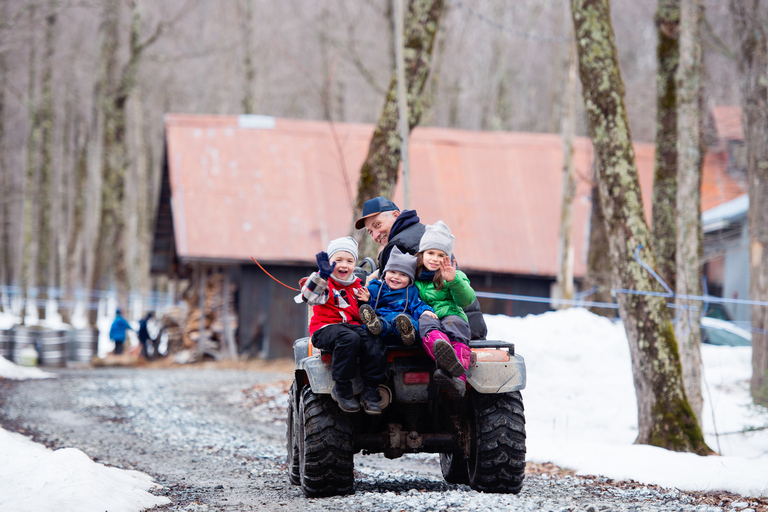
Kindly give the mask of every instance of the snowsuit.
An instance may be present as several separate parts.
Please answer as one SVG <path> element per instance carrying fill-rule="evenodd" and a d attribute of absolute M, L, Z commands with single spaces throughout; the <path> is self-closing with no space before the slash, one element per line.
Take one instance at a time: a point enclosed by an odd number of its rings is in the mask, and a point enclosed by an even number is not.
<path fill-rule="evenodd" d="M 110 327 L 109 336 L 111 340 L 115 343 L 115 347 L 114 354 L 122 354 L 123 350 L 123 345 L 126 339 L 126 329 L 133 330 L 129 323 L 120 315 L 118 314 Z"/>
<path fill-rule="evenodd" d="M 401 251 L 411 254 L 416 254 L 419 250 L 419 245 L 426 228 L 421 222 L 415 210 L 403 210 L 397 218 L 391 227 L 387 243 L 378 256 L 378 269 L 385 269 L 390 253 L 395 246 L 399 247 Z M 485 339 L 487 330 L 479 303 L 475 298 L 467 305 L 464 317 L 470 325 L 471 330 L 470 339 Z"/>
<path fill-rule="evenodd" d="M 148 359 L 147 342 L 149 341 L 153 341 L 148 331 L 147 323 L 151 315 L 149 315 L 139 320 L 139 328 L 137 334 L 141 347 L 141 356 Z"/>
<path fill-rule="evenodd" d="M 451 281 L 443 281 L 443 286 L 439 291 L 435 286 L 432 279 L 433 273 L 418 275 L 415 283 L 422 299 L 433 308 L 438 319 L 426 317 L 420 323 L 419 334 L 423 340 L 423 345 L 428 354 L 434 358 L 433 346 L 437 339 L 447 339 L 453 347 L 460 362 L 465 369 L 469 367 L 471 352 L 468 345 L 470 340 L 471 333 L 464 307 L 477 299 L 466 275 L 461 271 L 457 270 L 455 279 Z"/>
<path fill-rule="evenodd" d="M 359 308 L 354 292 L 363 287 L 359 278 L 346 285 L 335 280 L 332 275 L 328 280 L 321 278 L 317 272 L 313 272 L 302 284 L 301 293 L 297 298 L 313 306 L 313 315 L 310 322 L 309 331 L 313 345 L 321 350 L 332 353 L 332 379 L 342 387 L 351 386 L 351 381 L 356 375 L 358 358 L 360 374 L 365 387 L 376 388 L 385 381 L 386 362 L 384 348 L 378 336 L 371 335 L 360 321 Z"/>
<path fill-rule="evenodd" d="M 433 311 L 431 307 L 421 300 L 418 289 L 415 285 L 411 284 L 404 288 L 393 290 L 383 281 L 374 278 L 367 287 L 371 297 L 369 303 L 374 309 L 382 324 L 382 331 L 380 335 L 383 339 L 390 338 L 386 341 L 390 341 L 396 337 L 399 341 L 400 335 L 394 322 L 395 317 L 400 314 L 405 314 L 409 317 L 417 333 L 419 329 L 419 319 L 424 312 Z"/>

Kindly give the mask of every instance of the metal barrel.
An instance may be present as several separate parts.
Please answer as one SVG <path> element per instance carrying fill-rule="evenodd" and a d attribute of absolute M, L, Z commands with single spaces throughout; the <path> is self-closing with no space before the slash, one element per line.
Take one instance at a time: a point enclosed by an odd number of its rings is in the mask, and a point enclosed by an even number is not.
<path fill-rule="evenodd" d="M 51 367 L 62 367 L 66 366 L 68 354 L 67 348 L 68 344 L 68 335 L 67 331 L 41 331 L 38 338 L 40 353 L 40 365 Z"/>
<path fill-rule="evenodd" d="M 37 361 L 32 361 L 27 358 L 23 357 L 23 351 L 30 348 L 36 349 L 36 342 L 38 338 L 39 330 L 37 329 L 30 329 L 26 327 L 16 327 L 14 330 L 14 337 L 13 348 L 11 353 L 13 362 L 27 366 L 35 366 Z"/>
<path fill-rule="evenodd" d="M 97 355 L 99 331 L 96 329 L 76 329 L 69 332 L 69 360 L 75 362 L 81 362 L 90 363 L 93 357 Z"/>
<path fill-rule="evenodd" d="M 14 330 L 0 330 L 0 355 L 9 360 L 12 360 L 12 353 L 14 342 Z"/>

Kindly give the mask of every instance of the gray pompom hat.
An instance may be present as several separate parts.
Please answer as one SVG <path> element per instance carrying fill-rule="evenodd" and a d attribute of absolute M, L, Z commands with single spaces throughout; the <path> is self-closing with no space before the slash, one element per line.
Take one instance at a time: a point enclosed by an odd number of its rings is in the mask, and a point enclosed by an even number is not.
<path fill-rule="evenodd" d="M 444 252 L 451 258 L 455 238 L 446 224 L 442 221 L 437 221 L 435 224 L 426 226 L 425 232 L 421 239 L 419 247 L 419 253 L 430 249 L 436 249 Z"/>
<path fill-rule="evenodd" d="M 328 255 L 329 259 L 337 252 L 344 251 L 350 253 L 357 261 L 358 255 L 358 244 L 356 240 L 349 236 L 335 239 L 330 242 L 326 251 Z"/>
<path fill-rule="evenodd" d="M 415 275 L 417 263 L 417 259 L 416 256 L 401 252 L 401 251 L 396 245 L 392 250 L 385 268 L 384 272 L 391 271 L 397 271 L 401 272 L 409 277 L 412 285 L 415 280 Z"/>

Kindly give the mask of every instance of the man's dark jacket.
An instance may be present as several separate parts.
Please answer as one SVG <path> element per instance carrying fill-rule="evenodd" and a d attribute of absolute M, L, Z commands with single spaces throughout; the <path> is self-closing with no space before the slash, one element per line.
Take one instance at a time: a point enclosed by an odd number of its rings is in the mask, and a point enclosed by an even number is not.
<path fill-rule="evenodd" d="M 403 210 L 397 218 L 391 227 L 387 243 L 378 256 L 378 266 L 381 278 L 385 267 L 392 250 L 396 245 L 402 252 L 414 255 L 419 251 L 420 240 L 425 231 L 426 227 L 420 220 L 415 210 Z M 472 339 L 485 339 L 487 331 L 478 300 L 476 298 L 473 303 L 465 309 L 470 325 Z"/>

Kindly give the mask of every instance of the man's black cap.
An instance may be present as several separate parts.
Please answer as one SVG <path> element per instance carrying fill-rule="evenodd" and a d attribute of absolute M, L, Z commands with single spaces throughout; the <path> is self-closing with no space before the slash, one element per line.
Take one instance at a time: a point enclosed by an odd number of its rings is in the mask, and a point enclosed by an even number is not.
<path fill-rule="evenodd" d="M 395 203 L 386 199 L 386 198 L 380 196 L 366 201 L 363 206 L 362 216 L 356 221 L 355 226 L 356 229 L 362 229 L 364 226 L 364 220 L 369 217 L 376 215 L 382 212 L 393 211 L 399 211 L 399 209 Z"/>

